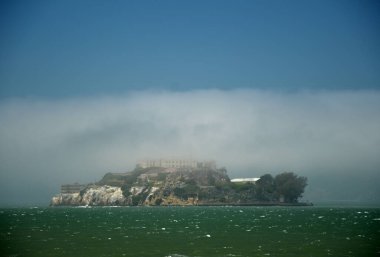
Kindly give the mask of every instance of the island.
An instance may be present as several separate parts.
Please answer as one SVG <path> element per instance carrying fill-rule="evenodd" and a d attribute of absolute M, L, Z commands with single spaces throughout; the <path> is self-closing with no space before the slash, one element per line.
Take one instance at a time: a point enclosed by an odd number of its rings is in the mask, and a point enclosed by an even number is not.
<path fill-rule="evenodd" d="M 191 205 L 206 206 L 237 205 L 241 206 L 248 205 L 266 205 L 304 206 L 312 204 L 299 202 L 307 183 L 307 178 L 297 175 L 292 172 L 285 172 L 277 175 L 265 174 L 258 178 L 244 178 L 230 179 L 225 168 L 217 168 L 214 161 L 202 162 L 183 160 L 147 160 L 137 164 L 135 169 L 129 172 L 115 173 L 108 173 L 98 182 L 86 185 L 74 184 L 61 185 L 61 193 L 53 197 L 51 201 L 51 206 L 187 206 Z"/>

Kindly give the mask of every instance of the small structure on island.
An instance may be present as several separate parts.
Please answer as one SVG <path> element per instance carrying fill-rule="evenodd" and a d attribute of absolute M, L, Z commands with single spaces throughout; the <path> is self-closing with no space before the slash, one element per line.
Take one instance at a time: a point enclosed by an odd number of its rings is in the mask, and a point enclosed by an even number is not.
<path fill-rule="evenodd" d="M 231 179 L 231 182 L 234 183 L 244 183 L 246 182 L 254 184 L 261 178 L 234 178 L 236 179 Z"/>
<path fill-rule="evenodd" d="M 78 193 L 86 187 L 87 186 L 77 183 L 73 183 L 75 184 L 65 184 L 61 185 L 61 193 L 63 194 Z"/>

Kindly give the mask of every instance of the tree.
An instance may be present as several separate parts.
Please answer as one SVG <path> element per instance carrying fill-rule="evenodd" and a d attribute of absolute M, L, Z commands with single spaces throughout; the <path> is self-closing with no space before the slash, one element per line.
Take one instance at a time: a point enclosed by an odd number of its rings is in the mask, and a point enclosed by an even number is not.
<path fill-rule="evenodd" d="M 284 198 L 282 199 L 286 202 L 291 202 L 289 203 L 297 202 L 299 197 L 301 197 L 307 184 L 307 178 L 305 177 L 300 177 L 295 174 L 292 172 L 285 172 L 276 176 L 274 180 L 274 184 L 276 192 L 278 199 Z"/>
<path fill-rule="evenodd" d="M 256 183 L 256 198 L 261 201 L 269 201 L 273 200 L 274 189 L 274 179 L 271 174 L 266 174 L 262 176 L 261 176 L 259 180 Z"/>

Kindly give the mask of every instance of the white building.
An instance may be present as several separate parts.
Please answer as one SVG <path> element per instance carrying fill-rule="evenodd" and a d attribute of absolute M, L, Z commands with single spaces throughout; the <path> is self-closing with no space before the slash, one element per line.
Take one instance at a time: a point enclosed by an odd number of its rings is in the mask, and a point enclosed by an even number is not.
<path fill-rule="evenodd" d="M 231 182 L 236 183 L 248 182 L 252 183 L 256 183 L 260 178 L 234 178 L 236 179 L 231 179 Z"/>

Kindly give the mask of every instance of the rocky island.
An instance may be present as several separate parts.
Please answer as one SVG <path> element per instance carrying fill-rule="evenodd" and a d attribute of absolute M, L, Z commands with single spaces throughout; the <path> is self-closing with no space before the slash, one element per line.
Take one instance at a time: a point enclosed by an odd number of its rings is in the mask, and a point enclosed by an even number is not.
<path fill-rule="evenodd" d="M 61 193 L 53 197 L 51 201 L 51 206 L 130 206 L 147 205 L 151 206 L 188 205 L 307 205 L 298 202 L 307 184 L 307 178 L 300 177 L 291 172 L 282 173 L 274 177 L 270 174 L 266 174 L 256 179 L 244 179 L 230 180 L 226 168 L 217 168 L 214 163 L 178 163 L 174 165 L 169 163 L 168 165 L 153 163 L 138 164 L 133 171 L 122 173 L 107 173 L 101 180 L 94 184 L 82 185 L 75 184 L 62 186 Z"/>

